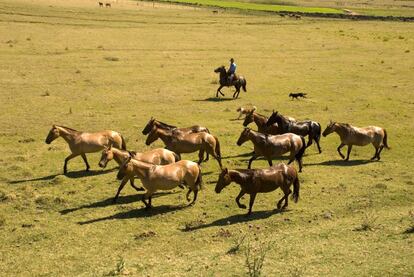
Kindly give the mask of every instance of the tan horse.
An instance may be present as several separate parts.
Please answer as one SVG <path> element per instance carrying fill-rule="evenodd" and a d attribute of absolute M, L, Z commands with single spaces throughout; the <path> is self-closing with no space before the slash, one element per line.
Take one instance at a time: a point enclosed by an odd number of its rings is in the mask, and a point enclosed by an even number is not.
<path fill-rule="evenodd" d="M 62 137 L 68 144 L 72 154 L 66 157 L 64 165 L 64 173 L 67 174 L 67 165 L 68 161 L 80 155 L 81 155 L 86 165 L 86 171 L 88 171 L 90 167 L 85 154 L 90 153 L 101 151 L 105 146 L 113 145 L 118 148 L 126 149 L 125 141 L 121 134 L 117 132 L 108 130 L 92 133 L 83 132 L 79 131 L 63 126 L 53 125 L 45 141 L 48 144 L 59 137 Z"/>
<path fill-rule="evenodd" d="M 109 146 L 111 147 L 105 147 L 102 153 L 99 165 L 101 168 L 105 168 L 108 162 L 113 159 L 120 165 L 130 156 L 134 159 L 153 164 L 160 165 L 164 165 L 176 162 L 180 160 L 179 156 L 175 153 L 169 150 L 162 148 L 153 149 L 142 153 L 131 151 L 121 150 L 117 148 Z"/>
<path fill-rule="evenodd" d="M 246 209 L 245 205 L 240 203 L 240 198 L 247 193 L 250 194 L 250 198 L 248 215 L 251 214 L 252 209 L 255 199 L 257 193 L 267 193 L 273 191 L 279 187 L 283 190 L 284 196 L 277 202 L 277 209 L 282 210 L 288 206 L 288 197 L 291 192 L 290 188 L 293 183 L 294 190 L 292 197 L 295 203 L 299 198 L 300 185 L 296 169 L 292 166 L 291 166 L 282 163 L 265 169 L 243 169 L 229 170 L 226 168 L 220 173 L 215 189 L 216 193 L 220 193 L 223 188 L 227 186 L 232 182 L 235 182 L 240 185 L 241 190 L 236 198 L 236 202 L 239 208 Z M 283 200 L 285 200 L 285 204 L 281 206 Z"/>
<path fill-rule="evenodd" d="M 190 188 L 186 195 L 187 201 L 190 201 L 189 196 L 190 192 L 194 192 L 194 197 L 190 205 L 194 204 L 197 198 L 198 191 L 201 189 L 202 181 L 202 177 L 201 170 L 198 164 L 191 161 L 183 160 L 172 164 L 164 165 L 154 165 L 132 159 L 129 157 L 120 167 L 117 177 L 121 181 L 120 190 L 130 180 L 134 178 L 135 176 L 141 180 L 146 192 L 143 196 L 142 200 L 147 209 L 151 208 L 151 200 L 154 193 L 159 190 L 170 190 L 182 184 Z M 148 204 L 144 199 L 148 197 Z"/>
<path fill-rule="evenodd" d="M 339 123 L 330 121 L 330 122 L 324 131 L 322 135 L 325 137 L 331 133 L 335 132 L 339 135 L 342 143 L 338 146 L 337 150 L 341 157 L 347 161 L 349 160 L 349 156 L 353 145 L 362 146 L 367 145 L 371 143 L 375 147 L 375 151 L 374 155 L 371 160 L 375 159 L 380 160 L 380 154 L 384 147 L 390 149 L 387 143 L 387 134 L 386 130 L 380 127 L 371 126 L 360 128 L 352 126 L 346 123 Z M 341 153 L 340 149 L 346 145 L 348 146 L 347 157 L 346 157 Z"/>
<path fill-rule="evenodd" d="M 258 129 L 259 132 L 265 134 L 276 135 L 281 133 L 280 129 L 277 123 L 275 123 L 269 126 L 267 126 L 268 118 L 253 111 L 251 111 L 251 112 L 247 114 L 243 123 L 243 126 L 246 127 L 251 123 L 253 122 L 257 125 Z"/>
<path fill-rule="evenodd" d="M 101 168 L 105 168 L 108 162 L 114 159 L 120 166 L 127 159 L 130 157 L 134 159 L 138 160 L 152 164 L 160 165 L 164 165 L 173 163 L 179 161 L 178 155 L 173 152 L 166 149 L 161 148 L 150 150 L 146 152 L 142 153 L 138 153 L 134 151 L 121 150 L 111 146 L 109 147 L 105 147 L 102 153 L 99 165 Z M 120 193 L 123 187 L 119 187 L 118 191 L 116 195 L 113 200 L 113 203 L 116 203 Z M 130 183 L 132 187 L 138 191 L 144 190 L 143 188 L 139 188 L 135 186 L 133 179 L 132 178 Z"/>
<path fill-rule="evenodd" d="M 218 138 L 208 133 L 203 132 L 197 133 L 191 133 L 184 135 L 177 135 L 169 131 L 160 128 L 154 127 L 152 131 L 148 135 L 146 141 L 146 145 L 149 145 L 155 141 L 159 138 L 163 141 L 167 149 L 173 151 L 179 155 L 182 153 L 191 153 L 199 151 L 199 158 L 198 165 L 203 161 L 204 152 L 206 152 L 214 157 L 218 162 L 221 169 L 222 167 L 221 159 L 220 144 Z"/>
<path fill-rule="evenodd" d="M 281 135 L 267 135 L 254 131 L 249 128 L 245 128 L 242 132 L 236 144 L 240 146 L 245 142 L 249 140 L 253 142 L 254 148 L 254 152 L 252 157 L 249 161 L 248 168 L 249 170 L 253 161 L 259 157 L 263 156 L 268 162 L 271 167 L 272 165 L 272 159 L 278 157 L 279 157 L 288 152 L 290 152 L 289 161 L 288 165 L 296 159 L 299 165 L 299 172 L 303 171 L 302 170 L 302 157 L 306 149 L 306 145 L 304 137 L 292 133 L 288 133 Z"/>

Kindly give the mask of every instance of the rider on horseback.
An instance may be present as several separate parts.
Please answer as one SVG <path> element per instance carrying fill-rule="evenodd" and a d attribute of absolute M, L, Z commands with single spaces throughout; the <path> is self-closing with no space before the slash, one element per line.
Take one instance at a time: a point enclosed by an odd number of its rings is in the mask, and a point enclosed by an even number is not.
<path fill-rule="evenodd" d="M 228 80 L 229 85 L 231 85 L 233 81 L 234 78 L 235 80 L 235 73 L 237 65 L 234 63 L 234 59 L 232 57 L 230 60 L 230 64 L 229 68 L 227 72 Z"/>

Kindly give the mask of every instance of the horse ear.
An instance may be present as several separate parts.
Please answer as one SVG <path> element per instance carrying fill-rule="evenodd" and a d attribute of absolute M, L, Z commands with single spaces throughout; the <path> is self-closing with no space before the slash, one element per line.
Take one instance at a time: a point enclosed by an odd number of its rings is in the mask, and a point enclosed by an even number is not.
<path fill-rule="evenodd" d="M 135 155 L 130 151 L 128 151 L 129 157 L 129 159 Z"/>

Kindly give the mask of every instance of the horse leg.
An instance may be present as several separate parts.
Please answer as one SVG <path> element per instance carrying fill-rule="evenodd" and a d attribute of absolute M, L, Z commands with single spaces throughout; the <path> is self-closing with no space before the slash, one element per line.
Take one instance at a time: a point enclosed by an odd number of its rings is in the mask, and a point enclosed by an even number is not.
<path fill-rule="evenodd" d="M 63 170 L 64 168 L 64 174 L 67 174 L 67 165 L 68 161 L 74 158 L 80 154 L 73 154 L 72 152 L 72 154 L 65 158 L 64 166 Z"/>
<path fill-rule="evenodd" d="M 308 142 L 306 146 L 307 149 L 310 145 L 312 145 L 313 139 L 313 138 L 310 133 L 308 136 Z"/>
<path fill-rule="evenodd" d="M 86 165 L 86 171 L 89 171 L 90 166 L 89 165 L 87 160 L 86 155 L 87 154 L 83 153 L 81 155 Z"/>
<path fill-rule="evenodd" d="M 250 194 L 249 209 L 247 215 L 250 215 L 251 214 L 253 205 L 255 200 L 256 194 L 257 193 L 254 193 Z"/>
<path fill-rule="evenodd" d="M 269 166 L 273 166 L 273 163 L 271 159 L 269 159 L 268 162 Z"/>
<path fill-rule="evenodd" d="M 142 201 L 145 205 L 145 209 L 147 210 L 151 208 L 151 205 L 152 193 L 149 193 L 147 190 L 147 193 L 142 195 L 142 199 L 141 199 Z M 145 200 L 145 197 L 148 196 L 148 204 Z"/>
<path fill-rule="evenodd" d="M 282 189 L 284 193 L 285 204 L 281 207 L 281 210 L 284 210 L 288 205 L 288 201 L 289 195 L 290 195 L 292 191 L 288 188 L 286 189 Z"/>
<path fill-rule="evenodd" d="M 380 158 L 380 154 L 384 147 L 385 146 L 381 146 L 378 151 L 377 155 L 377 159 L 379 162 Z"/>
<path fill-rule="evenodd" d="M 204 151 L 205 153 L 204 149 L 200 149 L 199 154 L 199 159 L 197 163 L 200 165 L 203 160 L 204 156 Z"/>
<path fill-rule="evenodd" d="M 320 148 L 319 138 L 314 140 L 316 141 L 314 142 L 316 142 L 319 153 L 322 153 L 321 146 Z"/>
<path fill-rule="evenodd" d="M 221 92 L 221 88 L 223 88 L 223 87 L 221 84 L 220 86 L 217 90 L 216 95 L 216 97 L 218 97 L 218 93 L 219 93 L 223 96 L 225 95 Z"/>
<path fill-rule="evenodd" d="M 347 154 L 347 156 L 345 160 L 346 161 L 350 160 L 349 159 L 350 154 L 352 149 L 352 145 L 348 145 Z"/>
<path fill-rule="evenodd" d="M 117 192 L 112 202 L 115 203 L 116 203 L 116 202 L 118 198 L 120 193 L 124 187 L 127 182 L 128 182 L 129 178 L 126 177 L 124 178 L 123 179 L 120 186 L 119 187 Z"/>
<path fill-rule="evenodd" d="M 135 190 L 140 191 L 144 191 L 145 189 L 143 187 L 139 188 L 135 186 L 134 182 L 134 178 L 131 178 L 130 180 L 130 184 Z"/>
<path fill-rule="evenodd" d="M 254 155 L 249 159 L 248 168 L 249 169 L 251 169 L 251 165 L 254 160 L 258 158 L 256 157 L 258 156 Z"/>
<path fill-rule="evenodd" d="M 346 145 L 343 143 L 342 143 L 338 146 L 337 150 L 342 159 L 346 158 L 345 157 L 341 152 L 340 149 Z"/>
<path fill-rule="evenodd" d="M 194 190 L 193 192 L 194 194 L 194 198 L 192 202 L 191 201 L 190 205 L 194 205 L 195 202 L 197 198 L 198 192 L 198 190 Z"/>
<path fill-rule="evenodd" d="M 207 145 L 206 153 L 212 155 L 217 161 L 219 165 L 220 169 L 224 168 L 222 167 L 221 158 L 215 153 L 214 148 L 209 145 Z"/>
<path fill-rule="evenodd" d="M 244 209 L 246 209 L 246 206 L 245 205 L 240 203 L 240 198 L 245 195 L 245 192 L 242 190 L 244 189 L 242 189 L 236 198 L 236 202 L 239 208 Z"/>
<path fill-rule="evenodd" d="M 192 190 L 190 187 L 186 195 L 186 199 L 189 203 L 190 201 L 190 200 L 189 196 L 192 191 Z"/>

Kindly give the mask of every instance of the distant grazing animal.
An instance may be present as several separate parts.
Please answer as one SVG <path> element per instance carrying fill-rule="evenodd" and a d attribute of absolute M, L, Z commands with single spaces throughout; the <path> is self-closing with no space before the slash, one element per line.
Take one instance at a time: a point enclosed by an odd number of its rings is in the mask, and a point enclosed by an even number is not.
<path fill-rule="evenodd" d="M 194 193 L 194 197 L 190 205 L 194 204 L 197 198 L 198 191 L 201 189 L 202 183 L 202 175 L 200 167 L 198 164 L 191 161 L 182 160 L 172 164 L 164 165 L 155 165 L 136 160 L 129 157 L 120 167 L 117 177 L 120 180 L 122 180 L 120 188 L 122 188 L 127 182 L 135 177 L 140 179 L 146 191 L 142 198 L 142 200 L 147 209 L 151 208 L 151 200 L 154 193 L 159 190 L 170 190 L 182 184 L 189 188 L 186 197 L 188 202 L 190 201 L 189 196 L 192 191 Z M 144 200 L 148 197 L 148 203 Z"/>
<path fill-rule="evenodd" d="M 105 5 L 101 2 L 99 2 L 98 1 L 99 7 L 103 7 Z"/>
<path fill-rule="evenodd" d="M 375 159 L 380 160 L 380 154 L 384 147 L 390 149 L 387 143 L 387 133 L 385 129 L 380 127 L 371 126 L 360 128 L 352 126 L 346 123 L 339 123 L 330 121 L 330 122 L 324 131 L 323 136 L 325 137 L 331 133 L 336 132 L 340 136 L 341 142 L 337 149 L 340 156 L 347 161 L 349 160 L 349 156 L 353 145 L 362 146 L 367 145 L 371 143 L 375 148 L 375 153 L 371 160 Z M 348 146 L 347 157 L 346 157 L 341 153 L 340 149 L 346 145 Z"/>
<path fill-rule="evenodd" d="M 283 133 L 292 133 L 303 136 L 309 136 L 308 141 L 307 148 L 311 145 L 314 140 L 318 148 L 319 153 L 323 152 L 322 151 L 319 142 L 320 142 L 321 132 L 321 126 L 318 122 L 310 120 L 302 121 L 293 121 L 277 112 L 273 112 L 266 124 L 266 125 L 277 123 L 282 134 Z"/>
<path fill-rule="evenodd" d="M 251 123 L 254 121 L 258 128 L 259 133 L 268 134 L 274 135 L 282 133 L 281 132 L 277 123 L 275 123 L 271 125 L 267 126 L 268 119 L 266 116 L 262 115 L 259 114 L 254 111 L 251 111 L 251 112 L 247 114 L 243 123 L 243 126 L 246 127 Z"/>
<path fill-rule="evenodd" d="M 226 86 L 227 87 L 233 86 L 237 89 L 236 90 L 233 95 L 233 98 L 237 99 L 239 95 L 240 91 L 240 87 L 241 88 L 246 92 L 246 87 L 247 83 L 245 78 L 241 75 L 237 76 L 235 75 L 232 83 L 230 84 L 229 84 L 227 72 L 225 66 L 217 67 L 214 71 L 215 73 L 219 73 L 219 81 L 220 85 L 216 93 L 216 97 L 218 97 L 218 93 L 220 93 L 223 97 L 224 95 L 221 91 L 222 88 Z"/>
<path fill-rule="evenodd" d="M 106 3 L 105 6 L 106 7 L 111 7 L 111 4 L 110 3 Z"/>
<path fill-rule="evenodd" d="M 273 191 L 279 187 L 283 190 L 284 196 L 277 202 L 277 210 L 284 210 L 288 205 L 288 195 L 292 192 L 290 188 L 293 183 L 293 197 L 294 202 L 297 202 L 299 198 L 300 184 L 297 172 L 294 166 L 290 166 L 282 163 L 265 169 L 241 169 L 229 170 L 226 168 L 220 173 L 215 189 L 216 193 L 220 193 L 223 188 L 229 185 L 233 181 L 240 185 L 241 190 L 236 198 L 236 202 L 239 208 L 246 209 L 245 205 L 240 203 L 240 198 L 247 193 L 250 195 L 249 209 L 247 215 L 251 214 L 256 195 L 258 193 L 267 193 Z M 281 206 L 283 200 L 285 200 L 285 204 Z"/>
<path fill-rule="evenodd" d="M 217 14 L 219 12 L 216 10 L 211 11 L 215 14 Z"/>
<path fill-rule="evenodd" d="M 49 145 L 52 141 L 61 136 L 68 144 L 72 154 L 68 156 L 65 160 L 64 167 L 64 174 L 67 174 L 67 162 L 77 156 L 81 155 L 86 165 L 86 171 L 88 171 L 90 167 L 85 154 L 90 153 L 97 152 L 103 150 L 105 146 L 113 145 L 118 148 L 126 150 L 126 146 L 125 141 L 121 134 L 114 131 L 108 130 L 92 133 L 83 132 L 75 130 L 71 128 L 66 127 L 57 125 L 53 125 L 45 141 Z"/>
<path fill-rule="evenodd" d="M 297 99 L 298 101 L 299 97 L 306 98 L 307 93 L 290 93 L 289 96 L 290 97 L 293 99 L 291 100 L 296 99 Z"/>
<path fill-rule="evenodd" d="M 239 115 L 237 119 L 238 120 L 244 115 L 246 115 L 252 112 L 256 111 L 257 108 L 254 106 L 251 108 L 240 107 L 235 111 L 239 112 Z"/>
<path fill-rule="evenodd" d="M 101 168 L 105 168 L 108 162 L 114 159 L 120 166 L 127 158 L 131 157 L 134 159 L 146 162 L 151 164 L 162 165 L 170 164 L 176 162 L 180 160 L 177 154 L 173 152 L 166 149 L 160 148 L 147 151 L 143 153 L 139 153 L 132 151 L 121 150 L 117 148 L 109 146 L 111 147 L 105 147 L 102 153 L 99 165 Z M 116 195 L 113 200 L 114 204 L 116 202 L 123 187 L 124 186 L 120 186 Z M 130 185 L 138 191 L 145 190 L 142 188 L 137 188 L 134 184 L 133 177 L 130 181 Z"/>
<path fill-rule="evenodd" d="M 220 144 L 218 138 L 210 134 L 205 132 L 195 133 L 191 133 L 183 135 L 178 135 L 168 130 L 166 130 L 156 127 L 155 126 L 149 134 L 145 142 L 148 146 L 159 138 L 163 141 L 167 149 L 172 151 L 176 153 L 180 156 L 181 153 L 191 153 L 199 151 L 199 159 L 198 164 L 201 164 L 205 152 L 211 155 L 218 161 L 220 168 L 222 168 L 221 157 Z"/>
<path fill-rule="evenodd" d="M 304 137 L 291 133 L 280 135 L 266 135 L 252 130 L 246 127 L 242 132 L 236 144 L 240 146 L 245 142 L 249 140 L 253 142 L 254 148 L 254 152 L 252 158 L 249 160 L 248 167 L 249 170 L 253 161 L 259 157 L 264 157 L 268 162 L 271 167 L 272 165 L 272 159 L 278 157 L 279 157 L 288 152 L 290 152 L 289 161 L 288 165 L 296 159 L 299 165 L 299 172 L 303 171 L 302 170 L 302 157 L 305 151 L 306 147 L 305 141 Z"/>

